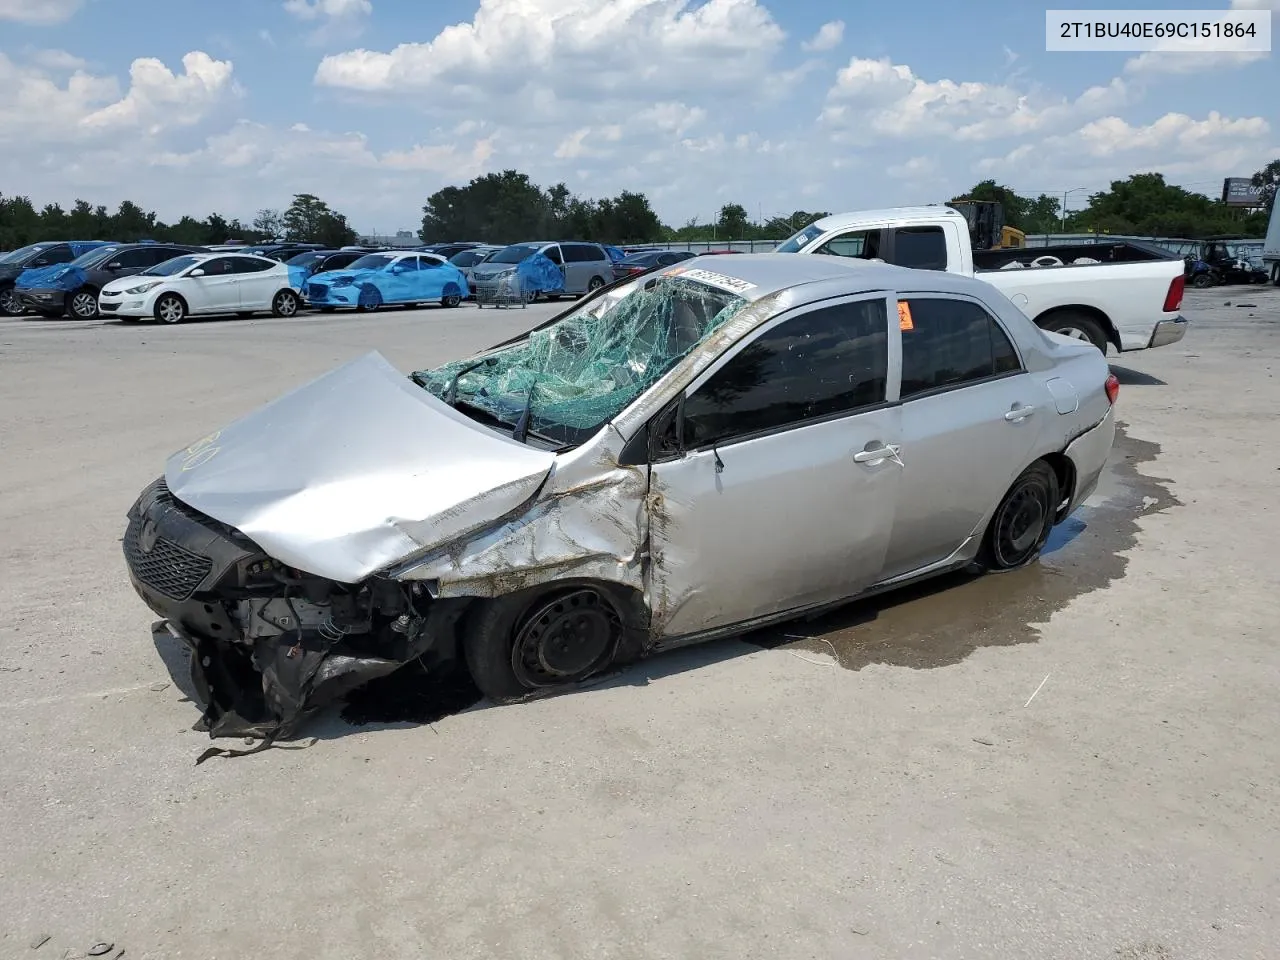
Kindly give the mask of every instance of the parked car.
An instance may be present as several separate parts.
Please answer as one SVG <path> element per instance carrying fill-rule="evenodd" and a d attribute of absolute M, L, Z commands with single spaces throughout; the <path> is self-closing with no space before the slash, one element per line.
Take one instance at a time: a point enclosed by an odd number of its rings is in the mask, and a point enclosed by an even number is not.
<path fill-rule="evenodd" d="M 1094 491 L 1112 444 L 1118 382 L 1092 345 L 1042 331 L 990 284 L 970 278 L 832 258 L 767 254 L 700 258 L 611 286 L 529 332 L 475 356 L 405 377 L 375 352 L 352 361 L 177 452 L 129 510 L 122 548 L 136 593 L 188 645 L 211 736 L 288 737 L 312 709 L 368 680 L 414 662 L 435 673 L 460 660 L 487 697 L 508 703 L 569 686 L 626 659 L 782 621 L 972 564 L 1003 571 L 1033 562 L 1051 532 Z"/>
<path fill-rule="evenodd" d="M 365 255 L 368 251 L 343 249 L 310 251 L 299 254 L 285 261 L 294 289 L 305 295 L 305 285 L 308 279 L 315 274 L 346 268 Z"/>
<path fill-rule="evenodd" d="M 463 251 L 488 245 L 478 242 L 455 242 L 451 243 L 428 244 L 416 248 L 417 252 L 423 252 L 432 253 L 450 261 L 454 255 Z"/>
<path fill-rule="evenodd" d="M 541 272 L 530 272 L 530 278 L 540 279 L 531 289 L 527 278 L 523 292 L 532 298 L 542 294 L 553 297 L 563 294 L 579 295 L 602 288 L 612 277 L 612 262 L 602 245 L 591 243 L 532 241 L 510 245 L 473 269 L 478 299 L 486 299 L 489 291 L 485 289 L 496 287 L 502 275 L 515 276 L 520 265 L 534 256 L 543 256 L 557 267 L 562 281 L 559 286 L 552 285 L 549 273 L 544 280 Z"/>
<path fill-rule="evenodd" d="M 882 261 L 923 270 L 979 277 L 1003 292 L 1042 328 L 1089 341 L 1105 354 L 1109 345 L 1119 352 L 1157 347 L 1181 341 L 1189 322 L 1179 314 L 1185 288 L 1184 264 L 1179 256 L 1149 244 L 1121 242 L 1029 248 L 973 250 L 969 223 L 962 213 L 949 207 L 927 206 L 836 214 L 814 222 L 780 244 L 775 252 L 824 255 Z"/>
<path fill-rule="evenodd" d="M 282 262 L 286 262 L 290 259 L 302 253 L 324 249 L 324 244 L 299 242 L 297 243 L 263 244 L 241 248 L 238 252 L 267 258 Z"/>
<path fill-rule="evenodd" d="M 729 249 L 722 250 L 709 250 L 699 255 L 716 255 L 714 256 L 737 254 L 741 254 L 745 251 L 741 251 Z"/>
<path fill-rule="evenodd" d="M 612 271 L 614 279 L 620 279 L 638 274 L 657 267 L 671 265 L 694 257 L 695 253 L 685 250 L 657 250 L 631 254 L 613 264 Z"/>
<path fill-rule="evenodd" d="M 296 315 L 299 305 L 299 295 L 290 285 L 288 269 L 283 263 L 263 257 L 244 254 L 212 254 L 180 255 L 130 278 L 115 280 L 105 285 L 99 296 L 99 309 L 102 314 L 131 319 L 151 318 L 165 324 L 177 324 L 194 315 L 236 314 L 244 318 L 260 312 L 270 312 L 279 318 Z"/>
<path fill-rule="evenodd" d="M 465 249 L 448 258 L 450 262 L 462 272 L 468 283 L 469 288 L 474 289 L 474 267 L 485 261 L 504 248 L 496 245 L 482 245 Z"/>
<path fill-rule="evenodd" d="M 24 309 L 14 289 L 18 278 L 25 270 L 68 264 L 90 250 L 106 245 L 107 241 L 37 242 L 0 255 L 0 315 L 13 316 L 21 314 Z"/>
<path fill-rule="evenodd" d="M 384 252 L 361 257 L 342 269 L 313 275 L 306 283 L 306 298 L 310 304 L 325 312 L 340 308 L 355 308 L 361 311 L 371 311 L 390 304 L 412 306 L 428 301 L 439 301 L 444 307 L 457 307 L 470 291 L 462 271 L 446 260 L 433 254 Z"/>
<path fill-rule="evenodd" d="M 149 242 L 96 247 L 65 265 L 25 271 L 16 281 L 15 288 L 21 303 L 24 307 L 46 317 L 68 316 L 84 320 L 98 318 L 98 297 L 101 289 L 113 281 L 133 276 L 178 256 L 208 252 L 200 247 Z"/>

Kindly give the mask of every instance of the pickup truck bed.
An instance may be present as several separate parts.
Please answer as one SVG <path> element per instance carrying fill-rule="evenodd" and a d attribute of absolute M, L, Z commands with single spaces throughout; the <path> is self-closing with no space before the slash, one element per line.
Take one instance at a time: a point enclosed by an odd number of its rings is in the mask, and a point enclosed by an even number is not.
<path fill-rule="evenodd" d="M 1183 260 L 1155 246 L 1132 242 L 984 251 L 972 251 L 966 218 L 947 206 L 934 206 L 839 214 L 816 221 L 776 247 L 779 253 L 823 254 L 882 260 L 899 265 L 976 276 L 996 287 L 1042 328 L 1092 342 L 1105 353 L 1109 345 L 1118 351 L 1138 350 L 1176 342 L 1183 337 L 1188 322 L 1179 314 L 1184 286 Z"/>

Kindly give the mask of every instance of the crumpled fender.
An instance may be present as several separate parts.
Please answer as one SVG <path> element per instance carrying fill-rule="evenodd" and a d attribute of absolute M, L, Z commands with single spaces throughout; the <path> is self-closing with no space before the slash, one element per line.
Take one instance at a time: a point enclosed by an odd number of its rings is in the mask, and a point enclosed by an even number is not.
<path fill-rule="evenodd" d="M 306 281 L 314 275 L 310 268 L 301 266 L 287 266 L 288 274 L 291 287 L 299 292 L 303 292 Z"/>
<path fill-rule="evenodd" d="M 560 267 L 543 254 L 534 254 L 523 261 L 516 267 L 516 277 L 520 291 L 525 293 L 536 292 L 562 292 L 565 288 L 565 276 Z"/>

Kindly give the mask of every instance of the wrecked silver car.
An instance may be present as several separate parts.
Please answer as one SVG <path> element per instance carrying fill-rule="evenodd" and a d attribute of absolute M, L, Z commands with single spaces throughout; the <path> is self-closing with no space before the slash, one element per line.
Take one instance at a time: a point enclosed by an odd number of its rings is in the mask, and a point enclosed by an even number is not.
<path fill-rule="evenodd" d="M 562 688 L 637 656 L 752 628 L 970 564 L 1005 570 L 1034 560 L 1050 531 L 1092 492 L 1112 443 L 1117 384 L 1095 346 L 1042 331 L 995 289 L 975 279 L 838 258 L 766 254 L 701 257 L 603 289 L 537 329 L 479 355 L 406 377 L 375 353 L 349 363 L 176 453 L 129 511 L 124 551 L 135 590 L 189 647 L 210 735 L 285 738 L 317 707 L 413 661 L 433 672 L 464 665 L 484 695 L 506 703 Z"/>

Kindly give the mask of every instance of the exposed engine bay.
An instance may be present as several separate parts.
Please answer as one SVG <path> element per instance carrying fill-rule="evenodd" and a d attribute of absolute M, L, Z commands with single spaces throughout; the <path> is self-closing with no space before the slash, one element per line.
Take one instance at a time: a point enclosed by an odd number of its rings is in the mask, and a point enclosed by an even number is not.
<path fill-rule="evenodd" d="M 361 584 L 345 584 L 308 574 L 274 561 L 244 535 L 174 499 L 162 478 L 146 488 L 129 512 L 124 548 L 133 585 L 152 610 L 165 619 L 167 629 L 190 647 L 192 680 L 205 708 L 198 726 L 214 737 L 255 736 L 270 740 L 286 739 L 315 711 L 360 686 L 418 659 L 430 673 L 451 665 L 457 657 L 456 623 L 469 600 L 433 600 L 422 584 L 372 578 Z"/>

